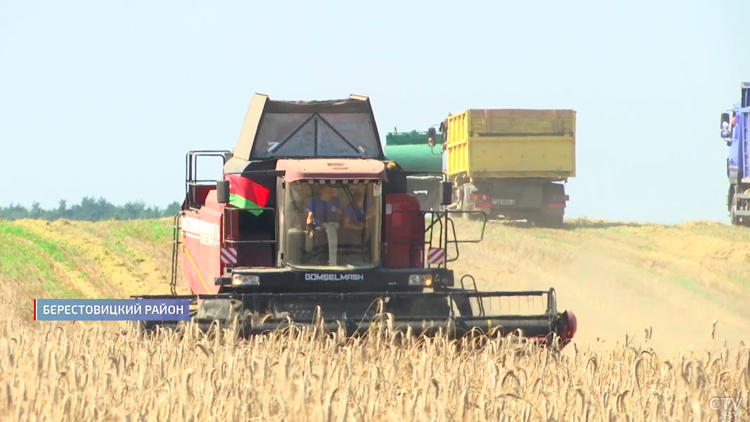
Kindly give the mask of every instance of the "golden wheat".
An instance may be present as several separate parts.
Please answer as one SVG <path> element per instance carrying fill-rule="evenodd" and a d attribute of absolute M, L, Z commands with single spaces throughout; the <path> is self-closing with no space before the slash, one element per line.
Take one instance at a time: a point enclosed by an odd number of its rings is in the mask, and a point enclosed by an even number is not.
<path fill-rule="evenodd" d="M 190 328 L 181 336 L 171 331 L 140 339 L 134 331 L 106 329 L 103 324 L 48 324 L 38 331 L 9 322 L 0 328 L 0 414 L 5 420 L 24 421 L 207 421 L 211 420 L 328 421 L 358 420 L 441 421 L 641 421 L 714 420 L 707 403 L 714 396 L 748 397 L 750 386 L 750 353 L 745 347 L 731 353 L 725 346 L 717 355 L 684 353 L 670 359 L 657 356 L 652 350 L 627 347 L 604 353 L 576 349 L 572 356 L 528 347 L 524 354 L 512 349 L 507 341 L 492 340 L 482 349 L 440 337 L 424 342 L 382 333 L 367 340 L 319 336 L 309 330 L 292 330 L 241 340 L 232 335 L 206 336 Z M 750 416 L 745 402 L 740 417 Z"/>
<path fill-rule="evenodd" d="M 168 290 L 169 236 L 151 241 L 113 235 L 114 223 L 51 224 L 28 222 L 16 225 L 54 244 L 68 245 L 66 254 L 53 258 L 26 238 L 5 236 L 0 245 L 22 264 L 1 263 L 0 286 L 6 293 L 0 299 L 0 420 L 19 421 L 381 421 L 717 421 L 717 414 L 709 408 L 710 397 L 743 397 L 738 420 L 750 420 L 750 351 L 737 340 L 748 336 L 745 280 L 750 276 L 747 265 L 726 265 L 746 262 L 750 244 L 744 233 L 720 227 L 657 227 L 581 228 L 573 230 L 524 230 L 502 225 L 492 226 L 480 245 L 464 244 L 454 271 L 474 274 L 481 290 L 521 289 L 554 286 L 560 291 L 560 305 L 577 313 L 580 327 L 576 342 L 561 354 L 529 349 L 522 352 L 496 340 L 480 350 L 440 338 L 422 343 L 384 335 L 365 340 L 346 340 L 339 336 L 316 338 L 310 331 L 295 331 L 241 341 L 231 335 L 211 338 L 189 330 L 184 337 L 168 332 L 144 340 L 112 323 L 33 323 L 31 297 L 48 297 L 46 281 L 57 281 L 60 287 L 90 297 L 126 297 L 148 289 Z M 635 347 L 607 347 L 629 333 L 624 344 L 630 344 L 634 327 L 643 327 L 643 338 L 657 351 Z M 671 353 L 680 345 L 714 347 L 723 337 L 732 341 L 715 352 Z M 603 336 L 594 351 L 581 345 Z M 674 280 L 683 282 L 706 297 L 693 294 Z M 460 231 L 473 227 L 467 222 L 455 221 Z M 119 248 L 110 241 L 113 237 L 123 241 Z M 35 256 L 40 262 L 25 262 Z"/>

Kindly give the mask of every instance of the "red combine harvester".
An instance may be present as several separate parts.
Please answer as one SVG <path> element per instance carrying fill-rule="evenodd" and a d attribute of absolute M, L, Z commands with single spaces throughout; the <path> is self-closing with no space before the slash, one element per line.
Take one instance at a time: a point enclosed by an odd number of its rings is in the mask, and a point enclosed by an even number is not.
<path fill-rule="evenodd" d="M 378 312 L 377 299 L 382 299 L 380 311 L 392 314 L 395 329 L 411 327 L 413 333 L 430 335 L 442 327 L 450 335 L 459 336 L 473 330 L 479 334 L 506 335 L 520 329 L 525 337 L 550 340 L 556 336 L 566 345 L 576 332 L 576 319 L 570 311 L 557 312 L 555 291 L 482 292 L 464 287 L 464 279 L 475 280 L 468 274 L 460 279 L 461 288 L 455 288 L 454 272 L 446 264 L 458 259 L 458 244 L 479 240 L 457 240 L 451 214 L 472 213 L 487 220 L 481 211 L 422 211 L 416 197 L 407 193 L 407 172 L 384 156 L 369 98 L 356 96 L 340 100 L 305 102 L 277 101 L 256 93 L 252 98 L 236 147 L 230 151 L 191 151 L 186 156 L 186 197 L 180 213 L 176 216 L 171 296 L 136 296 L 140 298 L 188 298 L 198 307 L 191 319 L 205 332 L 215 320 L 224 325 L 239 315 L 241 332 L 250 336 L 285 326 L 290 318 L 296 324 L 320 324 L 315 311 L 319 305 L 324 328 L 337 331 L 341 325 L 349 335 L 366 332 Z M 222 157 L 223 180 L 201 180 L 196 176 L 198 157 Z M 487 314 L 492 299 L 499 301 L 503 312 L 523 304 L 542 307 L 527 314 L 520 312 Z M 194 295 L 178 296 L 175 290 L 179 260 L 186 282 Z M 442 181 L 443 206 L 452 202 L 452 182 Z M 176 322 L 144 322 L 144 329 L 173 326 Z"/>

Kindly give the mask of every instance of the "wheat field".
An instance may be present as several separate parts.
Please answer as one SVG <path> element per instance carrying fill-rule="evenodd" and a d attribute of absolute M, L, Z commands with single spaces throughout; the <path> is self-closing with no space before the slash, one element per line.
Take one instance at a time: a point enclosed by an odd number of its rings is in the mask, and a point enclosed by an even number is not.
<path fill-rule="evenodd" d="M 528 346 L 521 352 L 500 340 L 491 342 L 479 350 L 440 338 L 429 341 L 397 341 L 386 331 L 364 340 L 317 336 L 313 330 L 295 330 L 241 342 L 233 335 L 209 337 L 188 329 L 183 336 L 164 333 L 142 340 L 129 331 L 107 331 L 102 325 L 72 326 L 50 325 L 35 333 L 8 323 L 2 329 L 0 344 L 0 371 L 3 387 L 0 411 L 9 420 L 63 420 L 202 421 L 206 420 L 365 421 L 630 421 L 717 420 L 706 405 L 711 397 L 746 395 L 750 389 L 750 355 L 747 348 L 663 357 L 646 348 L 622 347 L 605 353 L 578 349 L 570 357 Z"/>
<path fill-rule="evenodd" d="M 168 291 L 170 229 L 166 221 L 81 223 L 28 221 L 0 222 L 0 285 L 7 294 L 0 299 L 4 311 L 0 317 L 0 419 L 12 421 L 351 421 L 716 421 L 720 415 L 709 406 L 712 397 L 743 397 L 735 420 L 750 420 L 750 352 L 744 343 L 750 336 L 747 300 L 749 234 L 716 224 L 697 224 L 678 226 L 620 225 L 580 222 L 560 231 L 500 225 L 489 228 L 482 243 L 462 247 L 456 273 L 471 272 L 483 289 L 556 286 L 562 308 L 572 308 L 578 316 L 579 336 L 562 353 L 493 340 L 482 348 L 442 338 L 428 340 L 396 337 L 383 327 L 366 339 L 345 339 L 339 336 L 321 337 L 312 330 L 293 330 L 241 341 L 230 333 L 210 337 L 191 330 L 141 338 L 124 323 L 41 323 L 32 321 L 32 299 L 47 297 L 125 297 L 135 293 Z M 623 321 L 617 307 L 633 308 L 638 316 Z M 469 222 L 456 222 L 459 229 L 471 229 Z M 682 306 L 689 306 L 692 312 L 676 315 Z M 657 310 L 651 303 L 662 298 L 663 307 Z M 672 329 L 672 324 L 688 326 L 684 331 Z"/>

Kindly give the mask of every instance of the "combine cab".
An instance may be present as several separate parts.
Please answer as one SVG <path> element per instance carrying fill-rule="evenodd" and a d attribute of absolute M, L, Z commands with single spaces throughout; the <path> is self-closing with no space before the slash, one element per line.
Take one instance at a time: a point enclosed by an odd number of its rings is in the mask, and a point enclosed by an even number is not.
<path fill-rule="evenodd" d="M 321 324 L 332 330 L 344 329 L 348 335 L 367 332 L 372 320 L 384 312 L 392 314 L 394 329 L 410 327 L 415 334 L 435 332 L 439 327 L 456 336 L 471 331 L 495 335 L 521 330 L 524 336 L 550 340 L 555 333 L 565 345 L 575 334 L 576 320 L 571 311 L 557 312 L 555 291 L 482 292 L 463 286 L 468 274 L 459 279 L 460 289 L 448 264 L 458 257 L 459 244 L 482 240 L 456 240 L 451 214 L 468 211 L 425 211 L 407 189 L 407 174 L 398 163 L 385 158 L 368 97 L 353 96 L 343 100 L 308 102 L 272 101 L 265 95 L 254 94 L 234 151 L 194 151 L 187 153 L 186 198 L 176 219 L 171 296 L 137 296 L 141 298 L 189 298 L 198 307 L 192 321 L 206 331 L 214 321 L 226 324 L 240 316 L 240 330 L 247 336 L 286 326 L 290 318 L 296 324 Z M 219 156 L 223 161 L 223 180 L 201 181 L 196 173 L 198 158 Z M 193 295 L 177 296 L 175 288 L 179 266 Z M 441 205 L 451 203 L 452 183 L 441 181 Z M 147 329 L 175 322 L 144 323 Z M 535 305 L 539 309 L 514 309 L 513 305 Z M 503 313 L 492 313 L 495 301 Z"/>

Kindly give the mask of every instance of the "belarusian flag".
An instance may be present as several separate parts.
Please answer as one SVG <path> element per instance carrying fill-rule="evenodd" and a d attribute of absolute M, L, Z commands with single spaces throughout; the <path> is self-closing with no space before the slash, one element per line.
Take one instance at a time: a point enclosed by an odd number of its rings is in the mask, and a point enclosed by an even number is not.
<path fill-rule="evenodd" d="M 228 174 L 224 176 L 229 182 L 229 204 L 241 209 L 245 209 L 257 216 L 263 212 L 261 208 L 266 206 L 269 194 L 269 190 L 240 175 Z"/>

